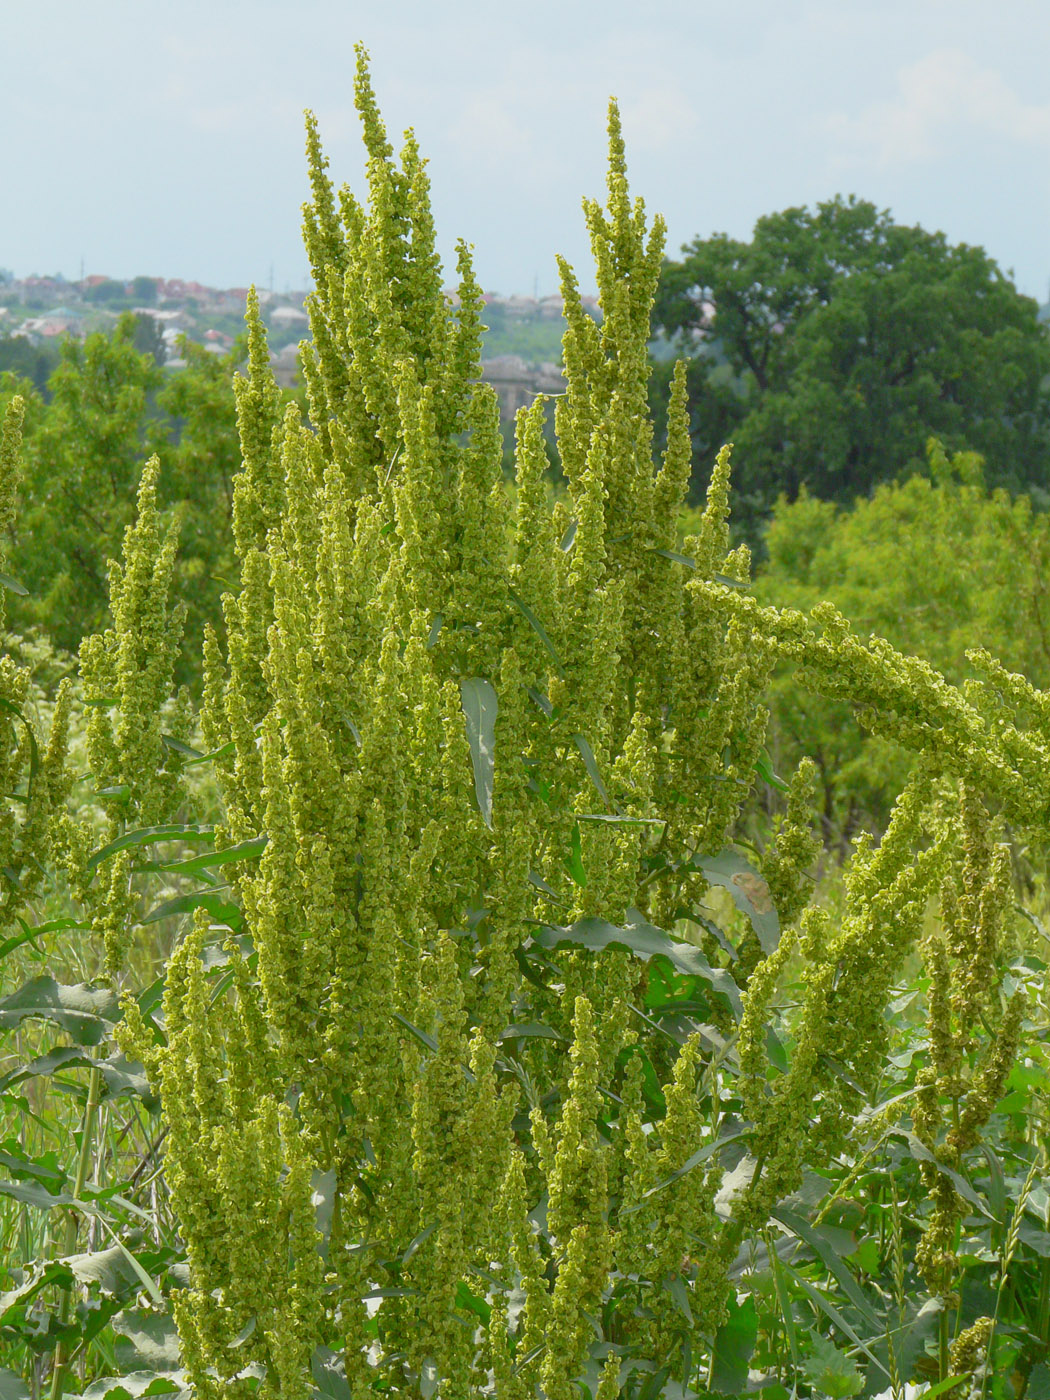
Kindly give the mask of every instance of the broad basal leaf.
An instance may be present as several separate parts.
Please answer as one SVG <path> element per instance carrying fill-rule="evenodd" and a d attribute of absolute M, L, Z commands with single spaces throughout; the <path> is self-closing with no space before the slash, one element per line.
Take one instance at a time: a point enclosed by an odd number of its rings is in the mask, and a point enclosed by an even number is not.
<path fill-rule="evenodd" d="M 494 732 L 498 711 L 498 700 L 495 690 L 487 680 L 477 677 L 468 677 L 460 682 L 462 704 L 473 768 L 477 804 L 485 824 L 491 829 L 494 770 Z"/>
<path fill-rule="evenodd" d="M 700 949 L 672 939 L 668 933 L 651 925 L 636 910 L 628 910 L 628 921 L 622 928 L 599 918 L 586 918 L 566 927 L 550 925 L 540 926 L 533 934 L 534 941 L 547 948 L 584 947 L 599 950 L 611 947 L 621 948 L 646 961 L 655 956 L 665 957 L 678 971 L 702 980 L 729 1003 L 738 1019 L 742 1012 L 739 988 L 726 971 L 712 967 Z"/>
<path fill-rule="evenodd" d="M 701 871 L 710 883 L 727 889 L 739 909 L 748 917 L 764 951 L 769 954 L 777 947 L 780 935 L 779 918 L 771 897 L 768 884 L 758 871 L 737 852 L 726 850 L 713 857 L 696 856 L 691 863 Z"/>
<path fill-rule="evenodd" d="M 69 986 L 61 985 L 49 976 L 41 976 L 33 979 L 16 992 L 0 1001 L 0 1029 L 14 1029 L 27 1019 L 35 1017 L 58 1023 L 79 1045 L 96 1045 L 108 1032 L 108 1025 L 119 1020 L 119 1006 L 115 994 L 109 989 L 97 988 L 85 983 Z"/>

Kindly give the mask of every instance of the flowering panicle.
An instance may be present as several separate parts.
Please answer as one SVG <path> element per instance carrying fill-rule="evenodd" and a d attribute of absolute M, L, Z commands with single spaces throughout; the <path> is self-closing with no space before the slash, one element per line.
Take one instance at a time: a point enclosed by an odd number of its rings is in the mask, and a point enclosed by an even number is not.
<path fill-rule="evenodd" d="M 1012 907 L 1009 847 L 993 843 L 994 826 L 976 792 L 963 785 L 948 836 L 958 845 L 957 857 L 941 886 L 941 922 L 926 933 L 923 952 L 930 977 L 927 1020 L 929 1037 L 928 1060 L 917 1076 L 918 1095 L 913 1117 L 916 1134 L 936 1160 L 919 1163 L 934 1208 L 917 1252 L 917 1264 L 931 1292 L 942 1296 L 950 1292 L 959 1266 L 955 1257 L 957 1226 L 970 1210 L 938 1164 L 957 1171 L 964 1154 L 979 1144 L 981 1130 L 993 1111 L 1018 1048 L 1025 1000 L 1021 988 L 1008 997 L 1002 991 L 1008 953 L 1007 916 Z"/>
<path fill-rule="evenodd" d="M 0 656 L 0 787 L 7 798 L 0 806 L 0 868 L 3 872 L 0 912 L 10 928 L 42 886 L 48 857 L 62 864 L 67 854 L 66 834 L 70 824 L 63 808 L 73 780 L 67 765 L 68 733 L 73 691 L 69 681 L 63 681 L 55 701 L 48 734 L 39 734 L 28 709 L 31 676 L 8 655 Z M 21 449 L 24 402 L 17 394 L 8 401 L 0 428 L 0 540 L 8 538 L 15 514 L 18 488 L 21 478 Z M 5 581 L 0 590 L 0 623 L 4 618 Z"/>
<path fill-rule="evenodd" d="M 355 89 L 368 158 L 366 202 L 331 185 L 314 118 L 307 117 L 312 345 L 302 351 L 310 414 L 280 410 L 255 300 L 249 305 L 249 370 L 237 389 L 244 462 L 233 498 L 239 585 L 223 600 L 227 640 L 206 636 L 202 726 L 220 783 L 224 841 L 266 840 L 259 859 L 229 866 L 247 941 L 223 946 L 229 977 L 213 997 L 208 921 L 201 915 L 168 968 L 163 1046 L 129 1005 L 126 1037 L 163 1093 L 172 1197 L 190 1251 L 191 1283 L 176 1307 L 190 1374 L 203 1395 L 232 1395 L 245 1366 L 263 1368 L 262 1396 L 307 1394 L 311 1357 L 323 1346 L 355 1398 L 374 1392 L 572 1398 L 584 1373 L 612 1400 L 620 1381 L 612 1345 L 663 1356 L 686 1332 L 703 1352 L 725 1316 L 728 1273 L 742 1234 L 840 1146 L 876 1067 L 888 991 L 961 838 L 936 825 L 935 773 L 958 766 L 1031 819 L 1046 796 L 1038 727 L 994 728 L 977 698 L 875 643 L 863 643 L 828 609 L 809 617 L 759 608 L 747 591 L 749 558 L 728 546 L 728 449 L 718 456 L 698 533 L 677 552 L 676 518 L 691 474 L 685 375 L 676 373 L 663 462 L 654 466 L 647 399 L 649 316 L 660 268 L 664 228 L 628 197 L 618 112 L 611 108 L 608 205 L 586 204 L 603 314 L 600 326 L 585 311 L 572 270 L 563 263 L 565 389 L 553 411 L 565 498 L 550 506 L 543 399 L 517 414 L 514 491 L 506 490 L 497 400 L 478 379 L 484 304 L 465 243 L 458 245 L 458 294 L 442 292 L 425 167 L 411 132 L 395 161 L 360 52 Z M 857 845 L 840 925 L 807 906 L 812 768 L 801 766 L 757 871 L 729 847 L 764 761 L 765 691 L 773 666 L 787 657 L 821 688 L 879 712 L 873 722 L 927 753 L 879 849 Z M 726 1223 L 715 1209 L 721 1177 L 718 1045 L 737 1060 L 753 1170 Z M 774 1076 L 764 1034 L 790 958 L 808 964 L 791 1065 Z M 710 965 L 683 941 L 708 918 L 709 881 L 727 880 L 750 939 L 738 960 L 709 932 Z M 971 968 L 942 998 L 956 1019 L 977 1007 L 991 943 L 966 956 L 955 932 L 945 956 Z M 95 643 L 87 652 L 94 696 L 136 674 L 117 644 Z M 146 490 L 139 533 L 159 599 L 169 565 Z M 136 593 L 144 564 L 115 575 L 121 618 L 159 627 Z M 98 773 L 117 774 L 131 733 L 95 724 Z M 167 810 L 178 776 L 172 761 L 160 787 L 133 791 L 142 812 Z M 973 1104 L 986 1100 L 1007 1045 L 974 1069 Z M 965 890 L 980 919 L 996 903 Z M 149 721 L 137 743 L 164 743 Z"/>

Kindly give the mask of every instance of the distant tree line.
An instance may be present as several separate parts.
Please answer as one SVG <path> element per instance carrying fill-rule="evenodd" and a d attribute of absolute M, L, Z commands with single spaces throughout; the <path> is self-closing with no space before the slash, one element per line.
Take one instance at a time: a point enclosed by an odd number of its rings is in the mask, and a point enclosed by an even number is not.
<path fill-rule="evenodd" d="M 756 536 L 780 493 L 794 500 L 803 484 L 822 499 L 848 504 L 880 483 L 925 471 L 927 438 L 934 434 L 949 452 L 976 451 L 985 459 L 989 485 L 1029 491 L 1041 500 L 1050 483 L 1050 341 L 1034 300 L 1022 295 L 982 248 L 949 244 L 943 234 L 901 225 L 869 202 L 839 197 L 811 209 L 792 208 L 760 218 L 748 243 L 720 234 L 687 245 L 680 260 L 665 262 L 654 317 L 661 334 L 689 357 L 689 396 L 698 494 L 719 446 L 733 440 L 736 509 Z M 672 365 L 661 361 L 654 372 L 653 397 L 665 405 Z"/>

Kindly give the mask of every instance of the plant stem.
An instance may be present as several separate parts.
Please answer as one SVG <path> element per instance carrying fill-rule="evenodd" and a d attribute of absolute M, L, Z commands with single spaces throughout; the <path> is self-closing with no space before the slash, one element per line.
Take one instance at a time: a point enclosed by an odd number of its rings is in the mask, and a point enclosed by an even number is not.
<path fill-rule="evenodd" d="M 82 1122 L 81 1140 L 73 1191 L 74 1199 L 79 1200 L 87 1179 L 91 1160 L 95 1121 L 101 1094 L 101 1072 L 96 1066 L 91 1071 L 88 1095 Z M 61 1400 L 68 1353 L 65 1342 L 60 1340 L 55 1352 L 50 1395 L 50 1400 Z M 63 1252 L 67 1257 L 76 1250 L 79 1225 L 76 1208 L 72 1207 L 67 1214 Z M 68 1324 L 72 1307 L 72 1286 L 63 1294 L 59 1317 L 60 1325 L 64 1327 Z"/>

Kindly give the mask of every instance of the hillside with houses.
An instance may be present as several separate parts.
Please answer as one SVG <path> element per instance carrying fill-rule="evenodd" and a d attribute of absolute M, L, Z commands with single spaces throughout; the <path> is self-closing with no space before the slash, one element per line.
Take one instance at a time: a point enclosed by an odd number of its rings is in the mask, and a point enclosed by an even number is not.
<path fill-rule="evenodd" d="M 220 289 L 176 278 L 138 277 L 125 282 L 95 273 L 73 282 L 61 276 L 16 278 L 0 269 L 0 368 L 37 366 L 35 377 L 45 382 L 49 366 L 57 359 L 57 344 L 66 336 L 82 338 L 96 331 L 111 331 L 120 316 L 129 312 L 141 319 L 141 341 L 167 369 L 176 370 L 186 364 L 180 349 L 182 336 L 217 355 L 228 355 L 242 331 L 247 287 Z M 504 422 L 539 393 L 559 393 L 564 386 L 560 367 L 563 320 L 560 294 L 543 297 L 487 295 L 483 376 L 498 391 Z M 276 379 L 283 387 L 293 387 L 299 379 L 299 343 L 310 334 L 304 291 L 276 292 L 266 288 L 257 290 Z M 583 298 L 586 309 L 598 319 L 601 313 L 596 298 Z M 453 289 L 446 292 L 452 306 L 459 300 Z M 19 351 L 17 359 L 3 353 L 5 342 L 9 351 Z"/>

